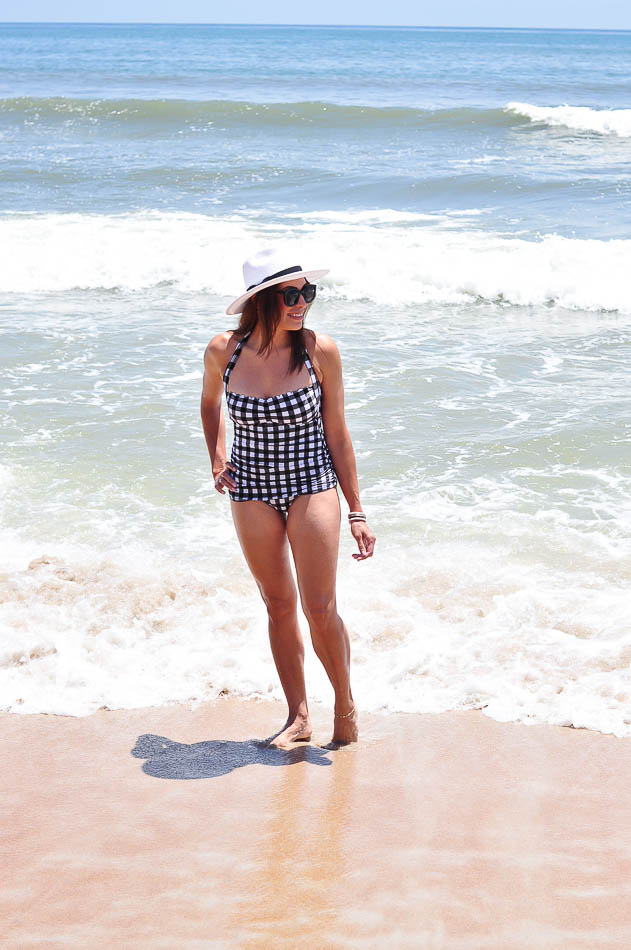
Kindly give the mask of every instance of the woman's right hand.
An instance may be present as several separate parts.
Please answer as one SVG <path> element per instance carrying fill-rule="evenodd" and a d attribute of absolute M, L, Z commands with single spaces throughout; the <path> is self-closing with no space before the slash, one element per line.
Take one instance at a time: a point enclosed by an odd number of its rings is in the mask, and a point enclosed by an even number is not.
<path fill-rule="evenodd" d="M 226 488 L 230 490 L 236 490 L 237 484 L 232 474 L 232 473 L 236 471 L 234 467 L 231 463 L 227 462 L 213 474 L 214 476 L 215 489 L 223 495 Z"/>

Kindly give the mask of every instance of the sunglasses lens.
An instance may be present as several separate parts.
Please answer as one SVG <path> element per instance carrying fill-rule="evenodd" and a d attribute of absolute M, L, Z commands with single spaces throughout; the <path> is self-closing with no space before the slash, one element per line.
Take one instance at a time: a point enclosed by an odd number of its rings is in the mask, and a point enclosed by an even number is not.
<path fill-rule="evenodd" d="M 291 307 L 295 306 L 298 301 L 300 296 L 300 292 L 297 288 L 293 287 L 288 287 L 283 291 L 284 301 L 286 306 Z"/>
<path fill-rule="evenodd" d="M 316 285 L 306 283 L 302 289 L 302 294 L 303 298 L 306 303 L 311 303 L 315 299 L 316 293 Z"/>

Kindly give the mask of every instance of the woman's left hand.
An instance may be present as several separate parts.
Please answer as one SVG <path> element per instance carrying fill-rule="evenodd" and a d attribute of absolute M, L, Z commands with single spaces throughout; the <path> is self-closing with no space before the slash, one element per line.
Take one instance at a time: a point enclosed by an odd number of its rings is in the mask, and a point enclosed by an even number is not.
<path fill-rule="evenodd" d="M 350 524 L 351 533 L 357 542 L 359 553 L 353 553 L 352 557 L 358 561 L 374 556 L 373 554 L 376 538 L 369 528 L 366 522 L 355 521 Z"/>

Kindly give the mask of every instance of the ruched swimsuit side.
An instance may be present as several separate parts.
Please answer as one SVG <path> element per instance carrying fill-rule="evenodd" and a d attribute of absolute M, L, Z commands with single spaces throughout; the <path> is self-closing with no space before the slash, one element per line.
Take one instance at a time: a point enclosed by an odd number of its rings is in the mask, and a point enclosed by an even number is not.
<path fill-rule="evenodd" d="M 223 376 L 229 417 L 235 427 L 231 456 L 237 490 L 228 492 L 233 501 L 262 500 L 286 516 L 291 504 L 298 495 L 318 493 L 337 486 L 337 480 L 324 434 L 321 411 L 322 389 L 305 347 L 304 357 L 311 381 L 310 385 L 271 397 L 246 396 L 228 390 L 229 379 L 249 334 L 238 342 Z"/>

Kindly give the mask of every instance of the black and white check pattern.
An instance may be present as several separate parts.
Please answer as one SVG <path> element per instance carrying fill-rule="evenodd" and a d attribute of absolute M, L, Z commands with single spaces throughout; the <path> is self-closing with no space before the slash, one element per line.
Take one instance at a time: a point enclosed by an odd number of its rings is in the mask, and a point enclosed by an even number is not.
<path fill-rule="evenodd" d="M 239 489 L 229 492 L 234 501 L 259 500 L 270 502 L 301 494 L 316 493 L 335 487 L 337 481 L 323 431 L 321 411 L 321 387 L 306 349 L 305 361 L 312 383 L 308 386 L 272 397 L 252 397 L 228 391 L 228 381 L 241 351 L 247 339 L 247 334 L 238 344 L 226 368 L 223 378 L 229 415 L 234 425 L 234 438 L 230 460 L 236 469 L 235 478 Z"/>

